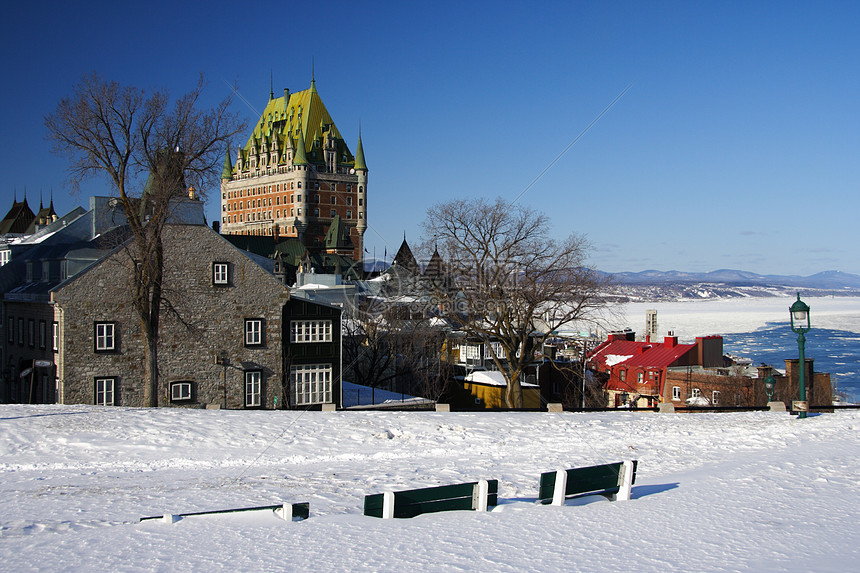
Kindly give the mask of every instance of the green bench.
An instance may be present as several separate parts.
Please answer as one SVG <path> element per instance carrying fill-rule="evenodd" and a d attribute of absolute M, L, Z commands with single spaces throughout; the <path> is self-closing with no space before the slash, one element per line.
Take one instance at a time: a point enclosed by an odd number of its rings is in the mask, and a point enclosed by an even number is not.
<path fill-rule="evenodd" d="M 634 460 L 601 465 L 542 473 L 540 479 L 538 500 L 544 504 L 563 505 L 565 498 L 596 494 L 607 496 L 610 500 L 629 500 L 636 473 L 638 462 Z"/>
<path fill-rule="evenodd" d="M 141 517 L 139 521 L 141 522 L 149 520 L 161 520 L 173 523 L 184 517 L 234 513 L 251 511 L 270 510 L 275 512 L 280 517 L 288 521 L 295 521 L 308 519 L 309 515 L 309 502 L 292 504 L 286 503 L 275 505 L 257 506 L 253 507 L 229 509 L 216 510 L 176 514 L 166 514 L 162 516 L 157 516 Z"/>
<path fill-rule="evenodd" d="M 377 494 L 366 495 L 364 503 L 364 515 L 381 518 L 410 518 L 425 513 L 458 510 L 469 510 L 486 511 L 497 504 L 498 494 L 498 480 L 483 480 L 476 482 Z"/>

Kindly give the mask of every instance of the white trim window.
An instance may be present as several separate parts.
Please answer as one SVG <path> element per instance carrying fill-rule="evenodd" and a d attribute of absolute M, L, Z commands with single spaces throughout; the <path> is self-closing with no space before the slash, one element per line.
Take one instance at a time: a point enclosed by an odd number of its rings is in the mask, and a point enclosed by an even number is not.
<path fill-rule="evenodd" d="M 701 397 L 701 390 L 698 388 L 693 388 L 691 392 L 691 397 L 693 398 L 697 398 Z"/>
<path fill-rule="evenodd" d="M 290 375 L 291 383 L 295 390 L 295 405 L 304 405 L 328 403 L 332 403 L 332 371 L 331 364 L 292 365 Z"/>
<path fill-rule="evenodd" d="M 262 372 L 258 370 L 245 372 L 245 407 L 261 407 Z"/>
<path fill-rule="evenodd" d="M 713 392 L 712 390 L 712 398 L 711 403 L 714 407 L 720 403 L 720 395 L 721 395 L 720 391 L 718 391 L 714 390 Z"/>
<path fill-rule="evenodd" d="M 116 350 L 116 325 L 112 322 L 96 322 L 94 326 L 95 332 L 95 340 L 94 344 L 96 352 L 108 352 Z"/>
<path fill-rule="evenodd" d="M 213 262 L 212 270 L 213 274 L 212 277 L 213 285 L 220 286 L 229 285 L 229 264 L 225 262 Z"/>
<path fill-rule="evenodd" d="M 245 338 L 244 336 L 246 346 L 260 346 L 263 342 L 263 319 L 245 319 Z"/>
<path fill-rule="evenodd" d="M 290 338 L 290 342 L 295 343 L 332 342 L 332 320 L 306 320 L 304 321 L 291 321 Z"/>
<path fill-rule="evenodd" d="M 192 401 L 192 383 L 189 381 L 180 381 L 176 382 L 172 382 L 170 386 L 171 392 L 171 401 L 175 402 L 188 401 Z"/>
<path fill-rule="evenodd" d="M 672 389 L 672 400 L 675 401 L 680 401 L 681 399 L 681 390 L 680 386 L 673 386 Z"/>
<path fill-rule="evenodd" d="M 111 406 L 115 405 L 115 395 L 116 379 L 112 377 L 106 378 L 95 378 L 95 405 Z"/>

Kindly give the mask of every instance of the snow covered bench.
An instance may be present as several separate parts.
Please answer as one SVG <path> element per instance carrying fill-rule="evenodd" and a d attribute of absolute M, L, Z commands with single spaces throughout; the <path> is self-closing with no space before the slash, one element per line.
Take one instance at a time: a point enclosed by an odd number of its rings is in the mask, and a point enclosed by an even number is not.
<path fill-rule="evenodd" d="M 482 480 L 476 482 L 386 493 L 366 495 L 364 505 L 364 515 L 382 518 L 410 518 L 425 513 L 458 510 L 469 510 L 486 511 L 497 504 L 498 480 Z"/>
<path fill-rule="evenodd" d="M 618 500 L 629 500 L 638 463 L 636 460 L 543 473 L 540 478 L 539 491 L 539 501 L 544 504 L 563 505 L 566 498 L 595 494 L 604 495 L 613 501 Z"/>
<path fill-rule="evenodd" d="M 299 520 L 303 520 L 309 518 L 309 502 L 292 504 L 286 503 L 275 505 L 205 511 L 179 514 L 167 514 L 160 516 L 141 517 L 140 522 L 151 520 L 161 520 L 173 522 L 185 517 L 254 511 L 269 510 L 273 511 L 280 517 L 288 521 Z"/>

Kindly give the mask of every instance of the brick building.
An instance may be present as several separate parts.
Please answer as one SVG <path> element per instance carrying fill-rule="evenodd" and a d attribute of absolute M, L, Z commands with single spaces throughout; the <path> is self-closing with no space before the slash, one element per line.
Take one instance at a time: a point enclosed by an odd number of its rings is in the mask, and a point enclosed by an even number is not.
<path fill-rule="evenodd" d="M 309 89 L 294 93 L 285 90 L 282 97 L 275 98 L 273 93 L 245 146 L 237 151 L 234 164 L 228 154 L 223 168 L 221 190 L 221 229 L 224 234 L 266 235 L 278 237 L 297 237 L 309 251 L 347 255 L 356 261 L 363 260 L 363 236 L 367 226 L 367 168 L 360 134 L 353 155 L 324 105 L 313 80 Z"/>

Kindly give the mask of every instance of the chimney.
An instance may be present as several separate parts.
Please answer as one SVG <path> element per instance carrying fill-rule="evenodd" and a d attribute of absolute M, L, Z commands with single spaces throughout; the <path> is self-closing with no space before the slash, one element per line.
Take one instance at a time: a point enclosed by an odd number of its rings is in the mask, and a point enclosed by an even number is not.
<path fill-rule="evenodd" d="M 664 339 L 664 345 L 668 347 L 673 348 L 678 345 L 678 337 L 674 335 L 674 331 L 669 331 L 667 336 Z"/>

